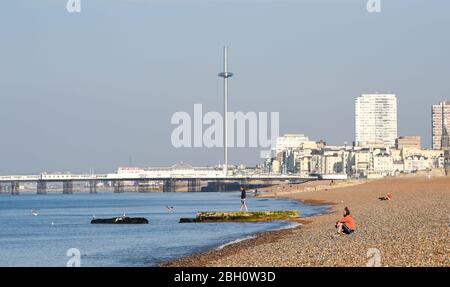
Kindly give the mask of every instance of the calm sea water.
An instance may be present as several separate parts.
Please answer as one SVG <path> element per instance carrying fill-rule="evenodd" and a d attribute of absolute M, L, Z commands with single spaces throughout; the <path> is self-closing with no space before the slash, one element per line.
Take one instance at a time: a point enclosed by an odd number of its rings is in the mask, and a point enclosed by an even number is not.
<path fill-rule="evenodd" d="M 126 193 L 118 194 L 102 192 L 96 194 L 78 193 L 67 195 L 54 193 L 45 195 L 23 194 L 18 196 L 0 195 L 0 266 L 65 266 L 70 258 L 65 254 L 69 248 L 78 248 L 81 253 L 81 266 L 150 266 L 197 252 L 215 248 L 227 243 L 263 231 L 284 228 L 290 223 L 284 221 L 252 223 L 178 223 L 180 217 L 195 217 L 196 211 L 231 211 L 239 209 L 240 194 L 235 192 L 217 193 Z M 308 206 L 295 201 L 255 198 L 248 198 L 249 210 L 299 210 L 302 217 L 324 212 L 327 207 L 321 206 Z M 150 225 L 105 225 L 89 224 L 94 214 L 97 218 L 118 216 L 125 213 L 129 216 L 143 216 L 150 220 Z M 174 206 L 174 214 L 168 214 L 166 205 Z M 31 211 L 32 207 L 39 210 L 39 216 L 32 216 Z"/>

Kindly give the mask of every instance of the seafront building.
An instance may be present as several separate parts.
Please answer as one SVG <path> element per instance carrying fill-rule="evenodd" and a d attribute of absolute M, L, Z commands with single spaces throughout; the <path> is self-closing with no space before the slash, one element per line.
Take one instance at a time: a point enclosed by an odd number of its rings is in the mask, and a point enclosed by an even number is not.
<path fill-rule="evenodd" d="M 298 147 L 303 145 L 303 143 L 308 142 L 309 142 L 309 138 L 302 134 L 286 134 L 283 136 L 277 137 L 276 142 L 276 148 L 275 146 L 276 153 L 286 150 L 286 149 Z"/>
<path fill-rule="evenodd" d="M 439 150 L 444 148 L 448 148 L 450 145 L 449 137 L 450 129 L 450 101 L 444 101 L 432 106 L 432 149 Z"/>
<path fill-rule="evenodd" d="M 397 136 L 397 99 L 395 94 L 363 94 L 355 99 L 355 145 L 359 147 L 381 147 L 385 146 L 394 147 Z"/>
<path fill-rule="evenodd" d="M 421 137 L 419 136 L 402 136 L 397 139 L 396 140 L 395 148 L 398 149 L 406 148 L 410 148 L 421 149 L 422 147 L 421 141 Z"/>
<path fill-rule="evenodd" d="M 363 94 L 355 100 L 355 141 L 353 145 L 331 146 L 322 141 L 318 142 L 312 141 L 304 135 L 286 135 L 277 139 L 276 154 L 273 158 L 265 160 L 264 169 L 273 173 L 310 175 L 315 174 L 330 178 L 371 178 L 436 169 L 445 169 L 446 173 L 450 162 L 450 142 L 449 138 L 450 126 L 450 100 L 432 106 L 432 149 L 422 149 L 421 136 L 397 136 L 397 99 L 395 94 Z"/>
<path fill-rule="evenodd" d="M 402 173 L 411 173 L 439 168 L 444 168 L 444 154 L 442 150 L 422 149 L 420 145 L 420 139 L 417 137 L 402 137 L 395 140 L 398 144 L 393 147 L 388 146 L 380 147 L 363 147 L 343 145 L 344 146 L 331 146 L 318 142 L 313 145 L 310 140 L 306 146 L 303 142 L 296 147 L 290 146 L 284 150 L 280 150 L 275 157 L 266 160 L 264 169 L 276 174 L 300 174 L 305 175 L 318 174 L 325 177 L 340 179 L 345 178 L 373 178 L 392 175 L 396 175 Z"/>

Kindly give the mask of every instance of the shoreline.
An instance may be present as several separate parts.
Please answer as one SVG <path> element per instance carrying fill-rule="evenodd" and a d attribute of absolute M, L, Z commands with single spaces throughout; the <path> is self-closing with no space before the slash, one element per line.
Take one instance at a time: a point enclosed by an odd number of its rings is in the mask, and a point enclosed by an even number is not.
<path fill-rule="evenodd" d="M 241 251 L 242 248 L 273 242 L 285 236 L 294 230 L 303 228 L 304 226 L 313 222 L 313 217 L 325 215 L 334 211 L 328 211 L 328 212 L 307 217 L 304 219 L 291 219 L 286 221 L 291 222 L 299 223 L 297 226 L 265 231 L 255 233 L 245 237 L 230 241 L 212 249 L 198 252 L 175 259 L 164 262 L 157 265 L 159 267 L 208 267 L 209 260 L 214 260 L 221 257 L 233 255 Z M 207 261 L 204 257 L 208 257 Z"/>
<path fill-rule="evenodd" d="M 290 186 L 268 188 L 257 197 L 271 197 L 298 200 L 306 204 L 316 205 L 329 204 L 329 210 L 322 214 L 299 219 L 302 225 L 289 229 L 269 231 L 255 234 L 255 238 L 231 244 L 220 250 L 211 250 L 197 253 L 159 264 L 160 267 L 259 266 L 366 266 L 368 248 L 375 248 L 382 253 L 382 266 L 450 266 L 447 247 L 449 226 L 447 213 L 450 207 L 448 197 L 450 193 L 450 177 L 437 177 L 428 182 L 424 177 L 399 177 L 364 181 L 357 183 L 338 185 L 328 188 L 302 188 Z M 358 228 L 353 236 L 333 238 L 334 222 L 341 217 L 337 212 L 345 205 L 349 205 L 351 210 L 355 210 Z M 432 226 L 417 225 L 412 224 L 415 217 L 422 214 L 432 222 Z M 386 195 L 386 190 L 392 190 L 395 198 L 392 202 L 379 202 L 377 197 Z M 343 257 L 338 254 L 354 248 L 350 255 Z M 427 191 L 426 198 L 421 195 Z M 395 220 L 388 218 L 395 216 Z"/>
<path fill-rule="evenodd" d="M 263 244 L 272 242 L 284 236 L 292 230 L 303 227 L 301 225 L 278 230 L 272 230 L 260 232 L 247 236 L 249 238 L 241 240 L 238 239 L 231 241 L 209 250 L 197 252 L 177 259 L 167 261 L 157 265 L 159 267 L 207 267 L 209 260 L 213 260 L 218 259 L 224 256 L 228 256 L 233 255 L 241 251 L 240 249 L 249 246 L 255 246 L 259 244 Z M 224 248 L 217 249 L 222 246 Z M 204 260 L 206 256 L 208 259 Z"/>
<path fill-rule="evenodd" d="M 247 246 L 254 246 L 258 244 L 269 243 L 283 237 L 290 231 L 303 228 L 303 226 L 311 223 L 314 221 L 314 217 L 322 216 L 328 214 L 334 213 L 333 206 L 338 204 L 336 202 L 332 202 L 316 199 L 309 199 L 305 200 L 299 199 L 294 199 L 276 194 L 272 191 L 269 191 L 274 187 L 268 187 L 261 190 L 264 192 L 261 196 L 254 196 L 258 198 L 272 198 L 297 201 L 307 205 L 320 206 L 325 205 L 329 206 L 324 212 L 316 215 L 309 216 L 304 218 L 292 219 L 286 220 L 289 222 L 293 222 L 298 223 L 298 225 L 290 227 L 254 233 L 244 238 L 239 238 L 223 244 L 215 248 L 198 252 L 175 259 L 163 262 L 157 265 L 159 267 L 178 267 L 182 266 L 197 267 L 206 267 L 208 262 L 204 260 L 204 256 L 212 260 L 224 256 L 222 255 L 228 256 L 240 252 L 241 248 L 245 248 Z M 321 183 L 315 181 L 313 185 L 318 185 Z"/>

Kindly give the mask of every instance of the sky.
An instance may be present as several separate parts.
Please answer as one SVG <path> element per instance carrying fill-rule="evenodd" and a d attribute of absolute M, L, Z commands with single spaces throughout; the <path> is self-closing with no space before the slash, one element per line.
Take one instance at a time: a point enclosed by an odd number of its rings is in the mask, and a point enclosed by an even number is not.
<path fill-rule="evenodd" d="M 354 142 L 354 99 L 362 93 L 395 93 L 398 98 L 398 135 L 421 135 L 425 147 L 431 147 L 431 105 L 450 98 L 450 40 L 448 36 L 450 0 L 381 0 L 381 13 L 368 13 L 365 0 L 308 0 L 288 1 L 212 0 L 81 0 L 81 13 L 67 13 L 65 0 L 17 0 L 2 2 L 0 12 L 0 174 L 24 174 L 59 171 L 86 172 L 92 169 L 98 172 L 114 171 L 120 166 L 169 166 L 182 161 L 196 166 L 215 165 L 223 161 L 223 151 L 219 148 L 175 148 L 170 141 L 175 126 L 170 123 L 173 114 L 181 110 L 193 115 L 194 104 L 203 104 L 203 111 L 223 111 L 223 82 L 216 74 L 222 70 L 222 47 L 229 46 L 229 68 L 234 74 L 229 83 L 229 111 L 256 112 L 280 112 L 279 133 L 303 133 L 313 140 L 324 140 L 333 145 Z M 259 148 L 232 148 L 229 152 L 230 163 L 241 163 L 251 166 L 261 162 Z"/>

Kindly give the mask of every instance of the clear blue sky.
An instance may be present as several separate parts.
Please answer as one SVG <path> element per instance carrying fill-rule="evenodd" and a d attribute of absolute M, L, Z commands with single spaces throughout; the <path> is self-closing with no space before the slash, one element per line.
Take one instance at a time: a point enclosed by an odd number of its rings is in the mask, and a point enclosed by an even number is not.
<path fill-rule="evenodd" d="M 323 139 L 333 144 L 354 141 L 354 98 L 362 93 L 379 92 L 393 92 L 399 96 L 399 135 L 422 135 L 425 146 L 430 146 L 431 122 L 430 110 L 433 103 L 450 98 L 450 0 L 382 0 L 382 13 L 370 15 L 365 8 L 366 0 L 231 1 L 111 0 L 82 0 L 82 13 L 70 14 L 65 10 L 66 0 L 16 0 L 2 2 L 0 12 L 0 173 L 30 173 L 44 171 L 67 170 L 78 172 L 94 168 L 98 171 L 110 171 L 129 163 L 139 166 L 161 166 L 183 161 L 198 165 L 220 163 L 223 150 L 202 148 L 173 148 L 170 141 L 172 114 L 177 111 L 192 112 L 194 103 L 202 103 L 205 110 L 222 111 L 222 83 L 216 74 L 222 70 L 221 50 L 223 45 L 230 46 L 230 69 L 236 74 L 230 81 L 230 111 L 280 111 L 280 133 L 303 133 L 316 140 Z M 230 150 L 230 162 L 252 164 L 260 162 L 258 149 L 241 149 Z"/>

